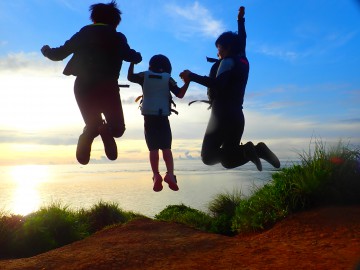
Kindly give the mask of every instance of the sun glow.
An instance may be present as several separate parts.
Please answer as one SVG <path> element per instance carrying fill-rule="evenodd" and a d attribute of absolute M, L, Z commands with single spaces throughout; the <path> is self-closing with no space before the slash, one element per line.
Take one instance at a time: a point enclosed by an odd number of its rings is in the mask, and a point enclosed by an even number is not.
<path fill-rule="evenodd" d="M 19 130 L 25 132 L 31 132 L 49 129 L 67 124 L 77 123 L 81 121 L 81 116 L 79 112 L 74 98 L 72 92 L 72 80 L 65 78 L 33 76 L 19 75 L 15 75 L 1 76 L 0 91 L 3 95 L 0 101 L 0 110 L 5 117 L 0 120 L 1 126 L 11 129 Z"/>
<path fill-rule="evenodd" d="M 39 165 L 24 165 L 20 166 L 15 166 L 11 172 L 11 176 L 16 186 L 13 196 L 13 204 L 11 208 L 14 213 L 18 214 L 25 215 L 37 210 L 40 206 L 40 196 L 39 191 L 40 185 L 48 180 L 49 174 L 48 167 Z"/>

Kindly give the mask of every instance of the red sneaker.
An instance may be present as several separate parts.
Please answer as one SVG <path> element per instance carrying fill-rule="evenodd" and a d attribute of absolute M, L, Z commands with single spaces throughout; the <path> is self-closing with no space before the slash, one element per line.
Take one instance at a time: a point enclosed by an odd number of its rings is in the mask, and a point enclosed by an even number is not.
<path fill-rule="evenodd" d="M 178 191 L 179 189 L 178 185 L 177 184 L 177 180 L 175 175 L 171 175 L 167 173 L 166 174 L 164 180 L 168 185 L 170 189 L 174 191 Z"/>
<path fill-rule="evenodd" d="M 152 177 L 154 185 L 153 188 L 154 191 L 157 192 L 161 191 L 163 189 L 162 182 L 163 180 L 160 174 L 158 173 L 156 174 L 154 174 L 153 179 Z"/>

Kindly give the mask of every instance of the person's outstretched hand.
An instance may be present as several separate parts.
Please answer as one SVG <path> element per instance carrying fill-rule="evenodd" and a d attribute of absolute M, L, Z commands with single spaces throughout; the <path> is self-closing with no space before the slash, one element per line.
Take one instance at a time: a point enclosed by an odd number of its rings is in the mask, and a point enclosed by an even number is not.
<path fill-rule="evenodd" d="M 189 83 L 190 81 L 189 74 L 192 72 L 188 70 L 183 70 L 185 71 L 182 71 L 179 75 L 182 80 L 186 83 Z"/>
<path fill-rule="evenodd" d="M 44 45 L 41 49 L 42 54 L 45 56 L 46 56 L 46 52 L 51 48 L 47 45 Z"/>

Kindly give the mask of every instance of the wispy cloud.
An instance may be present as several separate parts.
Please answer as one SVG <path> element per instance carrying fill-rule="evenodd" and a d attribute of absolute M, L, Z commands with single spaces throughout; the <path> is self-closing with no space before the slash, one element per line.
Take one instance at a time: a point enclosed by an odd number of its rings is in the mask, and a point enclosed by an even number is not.
<path fill-rule="evenodd" d="M 272 57 L 278 58 L 283 60 L 292 61 L 293 61 L 299 58 L 300 54 L 294 50 L 287 48 L 280 47 L 275 45 L 262 44 L 260 45 L 254 46 L 254 51 L 261 54 Z"/>
<path fill-rule="evenodd" d="M 4 56 L 0 56 L 0 72 L 22 72 L 26 71 L 27 72 L 32 72 L 36 73 L 43 72 L 49 73 L 49 71 L 55 71 L 59 74 L 61 74 L 64 64 L 61 62 L 51 62 L 44 58 L 40 53 L 32 52 L 27 53 L 23 52 L 17 53 L 10 53 Z"/>
<path fill-rule="evenodd" d="M 195 1 L 192 5 L 183 6 L 179 6 L 175 4 L 170 4 L 166 5 L 167 14 L 171 14 L 172 17 L 176 20 L 181 19 L 181 23 L 176 24 L 177 29 L 177 33 L 180 37 L 187 38 L 192 37 L 198 35 L 206 37 L 217 37 L 225 28 L 222 21 L 214 19 L 210 11 L 206 7 L 202 6 L 199 2 Z"/>

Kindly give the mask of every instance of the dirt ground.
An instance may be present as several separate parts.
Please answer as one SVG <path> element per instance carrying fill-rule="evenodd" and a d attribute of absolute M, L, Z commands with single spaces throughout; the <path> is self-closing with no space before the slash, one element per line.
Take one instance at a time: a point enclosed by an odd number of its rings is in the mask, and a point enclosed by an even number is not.
<path fill-rule="evenodd" d="M 56 270 L 89 269 L 93 270 L 102 269 L 207 269 L 225 270 L 234 269 L 333 269 L 359 269 L 360 257 L 360 205 L 350 207 L 331 207 L 316 209 L 291 216 L 265 232 L 248 235 L 241 235 L 230 237 L 206 233 L 179 224 L 156 221 L 149 219 L 139 219 L 122 226 L 117 226 L 97 233 L 86 239 L 40 255 L 25 259 L 9 260 L 0 261 L 0 269 L 4 270 L 13 269 Z"/>

